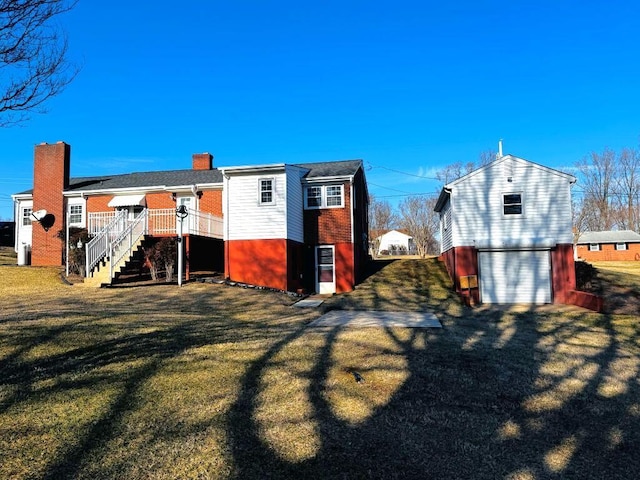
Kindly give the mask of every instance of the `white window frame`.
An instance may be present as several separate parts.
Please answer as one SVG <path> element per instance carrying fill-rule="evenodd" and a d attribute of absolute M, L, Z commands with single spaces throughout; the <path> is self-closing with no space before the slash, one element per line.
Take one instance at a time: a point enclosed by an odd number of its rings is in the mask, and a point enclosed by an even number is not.
<path fill-rule="evenodd" d="M 32 214 L 33 212 L 33 207 L 22 207 L 21 210 L 21 218 L 20 225 L 23 227 L 28 227 L 32 226 L 33 220 Z"/>
<path fill-rule="evenodd" d="M 258 179 L 258 201 L 259 205 L 275 205 L 275 188 L 276 182 L 274 177 L 262 177 Z M 271 195 L 271 199 L 268 201 L 263 201 L 263 193 L 267 193 L 268 191 Z M 263 182 L 270 182 L 270 190 L 263 190 Z"/>
<path fill-rule="evenodd" d="M 505 218 L 515 218 L 524 216 L 524 196 L 522 192 L 504 192 L 502 195 L 502 213 Z M 509 196 L 517 196 L 521 199 L 519 203 L 506 203 L 506 198 Z M 508 213 L 506 210 L 507 206 L 520 206 L 520 212 Z"/>
<path fill-rule="evenodd" d="M 589 246 L 589 251 L 600 251 L 600 245 L 597 243 L 590 243 Z"/>
<path fill-rule="evenodd" d="M 615 250 L 619 251 L 623 251 L 627 250 L 627 246 L 625 242 L 617 242 L 615 245 Z"/>
<path fill-rule="evenodd" d="M 71 203 L 68 205 L 69 225 L 72 226 L 84 226 L 84 205 L 76 203 Z M 81 211 L 75 213 L 71 210 L 78 207 Z M 79 216 L 79 221 L 73 221 L 74 215 L 75 217 Z"/>
<path fill-rule="evenodd" d="M 325 185 L 307 185 L 304 189 L 304 208 L 308 210 L 319 209 L 344 208 L 345 204 L 345 199 L 344 197 L 345 193 L 344 184 L 329 184 Z M 309 205 L 309 189 L 320 189 L 320 205 Z M 329 199 L 335 199 L 340 198 L 340 203 L 337 205 L 329 205 Z M 328 195 L 332 188 L 339 188 L 339 195 Z M 318 198 L 316 195 L 310 198 Z"/>

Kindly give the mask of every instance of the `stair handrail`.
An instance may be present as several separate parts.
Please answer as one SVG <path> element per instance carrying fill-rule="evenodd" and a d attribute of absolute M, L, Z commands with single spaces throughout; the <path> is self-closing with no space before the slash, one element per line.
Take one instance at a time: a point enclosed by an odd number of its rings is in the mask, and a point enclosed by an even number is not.
<path fill-rule="evenodd" d="M 110 274 L 109 278 L 111 281 L 114 277 L 114 270 L 121 260 L 126 256 L 131 256 L 131 251 L 133 247 L 140 238 L 146 234 L 147 230 L 147 221 L 148 209 L 144 209 L 133 220 L 110 244 L 109 248 L 110 254 Z"/>
<path fill-rule="evenodd" d="M 119 210 L 112 220 L 86 244 L 85 250 L 86 258 L 86 278 L 90 277 L 90 274 L 93 269 L 107 254 L 109 250 L 110 240 L 122 227 L 126 221 L 127 211 Z"/>

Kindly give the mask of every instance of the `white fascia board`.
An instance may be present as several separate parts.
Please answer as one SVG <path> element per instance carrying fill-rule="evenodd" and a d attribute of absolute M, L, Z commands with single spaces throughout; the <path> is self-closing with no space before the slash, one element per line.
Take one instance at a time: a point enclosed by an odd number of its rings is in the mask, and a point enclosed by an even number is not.
<path fill-rule="evenodd" d="M 319 177 L 315 177 L 310 179 L 306 178 L 302 180 L 303 184 L 322 183 L 344 181 L 348 181 L 353 183 L 354 179 L 354 175 L 348 175 L 344 176 L 335 176 Z"/>
<path fill-rule="evenodd" d="M 194 184 L 188 184 L 186 185 L 179 185 L 173 186 L 161 185 L 140 187 L 136 187 L 100 189 L 64 191 L 63 196 L 83 196 L 111 194 L 128 194 L 166 192 L 191 191 Z M 218 183 L 212 183 L 210 184 L 195 184 L 198 189 L 204 188 L 222 189 L 224 184 Z"/>
<path fill-rule="evenodd" d="M 229 175 L 238 174 L 248 174 L 279 171 L 284 171 L 286 164 L 282 163 L 283 164 L 269 164 L 250 166 L 222 167 L 218 167 L 218 170 L 225 176 Z"/>
<path fill-rule="evenodd" d="M 29 193 L 30 194 L 12 194 L 11 197 L 14 201 L 19 200 L 30 200 L 33 198 L 33 194 Z"/>

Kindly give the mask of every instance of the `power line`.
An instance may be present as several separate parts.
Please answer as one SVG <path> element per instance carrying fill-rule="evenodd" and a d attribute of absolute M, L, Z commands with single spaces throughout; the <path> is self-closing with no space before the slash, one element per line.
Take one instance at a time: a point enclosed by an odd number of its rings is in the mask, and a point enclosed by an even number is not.
<path fill-rule="evenodd" d="M 415 174 L 398 170 L 383 166 L 377 165 L 373 165 L 372 163 L 368 162 L 367 162 L 370 167 L 373 168 L 378 168 L 390 171 L 396 173 L 413 177 L 421 178 L 424 179 L 440 181 L 439 179 L 435 177 L 431 177 L 423 175 Z"/>

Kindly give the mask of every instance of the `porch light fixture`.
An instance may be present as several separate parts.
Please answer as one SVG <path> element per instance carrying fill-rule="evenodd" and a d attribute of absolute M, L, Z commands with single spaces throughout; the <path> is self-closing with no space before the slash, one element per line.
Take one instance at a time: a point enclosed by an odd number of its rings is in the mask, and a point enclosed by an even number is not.
<path fill-rule="evenodd" d="M 183 252 L 182 244 L 183 230 L 183 223 L 184 219 L 188 216 L 188 210 L 186 205 L 182 204 L 177 207 L 176 212 L 176 216 L 180 223 L 178 239 L 177 243 L 178 265 L 177 269 L 178 279 L 178 286 L 181 287 L 182 285 L 182 274 Z"/>

